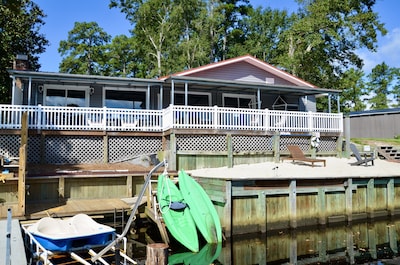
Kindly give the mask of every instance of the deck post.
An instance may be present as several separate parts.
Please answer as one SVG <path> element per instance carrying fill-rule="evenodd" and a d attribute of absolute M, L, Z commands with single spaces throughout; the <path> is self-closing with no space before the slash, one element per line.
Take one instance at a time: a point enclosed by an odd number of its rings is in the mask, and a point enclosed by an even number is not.
<path fill-rule="evenodd" d="M 232 236 L 232 181 L 230 180 L 226 180 L 225 183 L 225 190 L 226 194 L 225 195 L 226 197 L 224 209 L 222 221 L 223 221 L 222 226 L 225 230 L 225 236 L 231 238 Z"/>
<path fill-rule="evenodd" d="M 297 218 L 296 195 L 296 180 L 292 180 L 290 181 L 289 190 L 289 219 L 290 225 L 289 223 L 290 228 L 297 228 Z"/>
<path fill-rule="evenodd" d="M 390 178 L 387 184 L 387 209 L 389 213 L 389 215 L 393 216 L 395 213 L 395 196 L 394 179 L 392 178 Z"/>
<path fill-rule="evenodd" d="M 272 139 L 273 139 L 273 147 L 274 161 L 275 163 L 279 163 L 280 161 L 280 136 L 279 132 L 275 132 L 275 133 Z"/>
<path fill-rule="evenodd" d="M 232 136 L 231 134 L 227 134 L 227 153 L 228 151 L 227 157 L 228 161 L 227 162 L 227 166 L 228 168 L 232 168 L 233 166 L 233 151 Z"/>
<path fill-rule="evenodd" d="M 325 189 L 323 188 L 319 188 L 318 191 L 318 201 L 317 199 L 318 205 L 318 210 L 319 208 L 318 215 L 318 223 L 321 225 L 326 225 L 326 206 Z"/>
<path fill-rule="evenodd" d="M 126 178 L 126 196 L 129 198 L 133 196 L 133 177 L 132 175 L 128 175 Z"/>
<path fill-rule="evenodd" d="M 18 215 L 20 216 L 24 216 L 25 214 L 25 204 L 26 200 L 25 196 L 26 186 L 25 180 L 26 168 L 26 156 L 27 152 L 25 144 L 20 147 L 19 156 L 19 160 L 18 181 Z"/>
<path fill-rule="evenodd" d="M 352 178 L 350 178 L 344 183 L 345 191 L 345 196 L 346 206 L 345 204 L 346 209 L 346 213 L 347 221 L 348 223 L 352 222 L 352 214 L 353 210 L 352 205 L 353 207 L 352 194 Z"/>
<path fill-rule="evenodd" d="M 345 153 L 344 155 L 343 146 L 343 137 L 341 134 L 337 139 L 337 144 L 336 142 L 337 147 L 336 148 L 337 157 L 340 158 L 344 157 L 348 158 L 348 155 L 347 157 Z"/>
<path fill-rule="evenodd" d="M 258 212 L 260 223 L 260 229 L 259 229 L 261 233 L 265 233 L 267 229 L 267 223 L 266 204 L 266 196 L 265 191 L 262 191 L 258 193 L 258 202 L 257 204 L 258 208 Z"/>
<path fill-rule="evenodd" d="M 168 162 L 168 168 L 171 170 L 177 170 L 177 158 L 176 141 L 176 137 L 175 133 L 171 133 L 170 136 L 170 140 L 169 153 L 167 158 Z"/>
<path fill-rule="evenodd" d="M 148 244 L 146 248 L 146 264 L 151 265 L 167 265 L 168 263 L 168 245 L 163 243 L 154 243 L 152 244 Z"/>
<path fill-rule="evenodd" d="M 26 179 L 25 181 L 26 173 L 27 150 L 28 134 L 28 113 L 24 112 L 22 115 L 21 134 L 21 146 L 19 150 L 19 156 L 18 179 L 18 216 L 25 216 L 26 202 Z"/>
<path fill-rule="evenodd" d="M 367 187 L 367 200 L 366 207 L 367 217 L 372 219 L 374 218 L 374 214 L 376 201 L 376 195 L 374 187 L 374 180 L 375 179 L 371 178 L 368 180 Z"/>
<path fill-rule="evenodd" d="M 58 188 L 58 192 L 59 202 L 63 202 L 65 198 L 65 178 L 61 176 L 59 178 Z"/>
<path fill-rule="evenodd" d="M 108 163 L 109 162 L 108 151 L 109 147 L 108 134 L 104 134 L 103 139 L 103 161 L 104 163 Z"/>

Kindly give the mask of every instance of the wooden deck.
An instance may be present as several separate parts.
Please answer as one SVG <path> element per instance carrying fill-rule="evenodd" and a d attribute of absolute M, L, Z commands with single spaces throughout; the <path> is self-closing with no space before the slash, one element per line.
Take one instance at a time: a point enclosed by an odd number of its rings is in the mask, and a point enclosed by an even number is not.
<path fill-rule="evenodd" d="M 29 204 L 27 206 L 27 213 L 26 217 L 29 219 L 38 219 L 47 216 L 59 217 L 72 216 L 81 213 L 85 213 L 89 215 L 103 214 L 112 213 L 123 210 L 126 211 L 130 210 L 136 202 L 136 198 L 118 199 L 99 199 L 77 200 L 68 200 L 64 203 L 59 205 L 49 203 Z M 145 202 L 145 198 L 143 201 L 139 204 L 143 204 Z"/>

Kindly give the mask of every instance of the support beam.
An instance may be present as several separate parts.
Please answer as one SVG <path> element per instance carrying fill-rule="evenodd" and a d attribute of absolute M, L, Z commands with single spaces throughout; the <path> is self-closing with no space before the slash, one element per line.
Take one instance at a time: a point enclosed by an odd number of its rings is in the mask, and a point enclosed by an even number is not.
<path fill-rule="evenodd" d="M 289 219 L 290 225 L 289 223 L 290 228 L 297 228 L 297 216 L 296 197 L 296 180 L 292 180 L 290 181 L 289 190 Z"/>
<path fill-rule="evenodd" d="M 225 203 L 222 222 L 222 227 L 225 228 L 225 236 L 231 238 L 232 236 L 232 182 L 231 180 L 227 180 L 225 184 L 226 203 Z"/>
<path fill-rule="evenodd" d="M 345 204 L 346 210 L 346 212 L 347 222 L 352 222 L 352 217 L 353 207 L 352 209 L 353 204 L 352 197 L 353 194 L 352 189 L 353 191 L 352 184 L 352 179 L 350 178 L 346 181 L 348 182 L 344 184 L 345 188 L 345 198 L 346 206 Z"/>
<path fill-rule="evenodd" d="M 376 216 L 374 214 L 376 202 L 376 195 L 374 187 L 374 179 L 370 178 L 367 184 L 367 200 L 366 207 L 367 217 L 372 219 Z"/>
<path fill-rule="evenodd" d="M 261 233 L 266 233 L 267 229 L 267 216 L 266 211 L 267 213 L 266 204 L 266 196 L 264 191 L 260 191 L 262 192 L 259 192 L 258 197 L 257 208 L 258 208 L 257 212 L 259 216 L 260 223 L 260 227 L 259 229 Z"/>
<path fill-rule="evenodd" d="M 227 153 L 228 151 L 227 160 L 227 166 L 228 168 L 232 168 L 234 164 L 233 159 L 233 150 L 232 135 L 230 134 L 228 134 L 226 138 L 227 140 Z"/>
<path fill-rule="evenodd" d="M 389 215 L 393 216 L 395 213 L 395 193 L 394 180 L 393 178 L 389 179 L 389 180 L 387 184 L 387 209 L 389 213 Z"/>
<path fill-rule="evenodd" d="M 171 133 L 170 136 L 170 140 L 169 153 L 167 158 L 168 162 L 168 169 L 173 170 L 177 170 L 177 154 L 176 145 L 177 145 L 176 141 L 176 137 L 175 133 Z"/>
<path fill-rule="evenodd" d="M 318 200 L 317 198 L 318 206 L 318 223 L 321 225 L 326 225 L 326 219 L 327 221 L 326 212 L 326 206 L 325 189 L 323 188 L 319 188 L 318 191 Z"/>

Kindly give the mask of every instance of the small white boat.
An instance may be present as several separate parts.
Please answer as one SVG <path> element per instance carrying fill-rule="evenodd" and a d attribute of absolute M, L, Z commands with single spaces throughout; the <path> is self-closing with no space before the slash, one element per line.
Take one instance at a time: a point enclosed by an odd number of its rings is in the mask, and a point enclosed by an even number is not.
<path fill-rule="evenodd" d="M 86 214 L 78 214 L 69 219 L 59 219 L 48 217 L 44 217 L 34 224 L 28 227 L 27 231 L 47 250 L 55 252 L 69 252 L 73 250 L 89 248 L 97 246 L 103 246 L 115 239 L 115 229 L 111 227 L 98 223 Z"/>

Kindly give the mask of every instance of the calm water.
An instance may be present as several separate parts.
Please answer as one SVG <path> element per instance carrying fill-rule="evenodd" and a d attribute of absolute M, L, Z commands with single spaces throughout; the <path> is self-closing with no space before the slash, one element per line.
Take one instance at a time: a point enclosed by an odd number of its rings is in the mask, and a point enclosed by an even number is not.
<path fill-rule="evenodd" d="M 315 227 L 307 229 L 272 231 L 265 234 L 250 234 L 242 236 L 236 236 L 222 245 L 205 245 L 198 254 L 186 252 L 177 245 L 171 245 L 172 252 L 169 258 L 170 264 L 226 264 L 250 265 L 257 264 L 400 264 L 400 245 L 400 219 L 391 219 L 372 222 L 359 222 L 348 225 L 343 225 L 321 228 Z M 157 238 L 157 234 L 152 227 L 140 229 L 139 236 L 133 236 L 129 241 L 129 249 L 132 257 L 138 260 L 140 264 L 144 264 L 146 247 L 142 244 L 148 238 Z"/>

